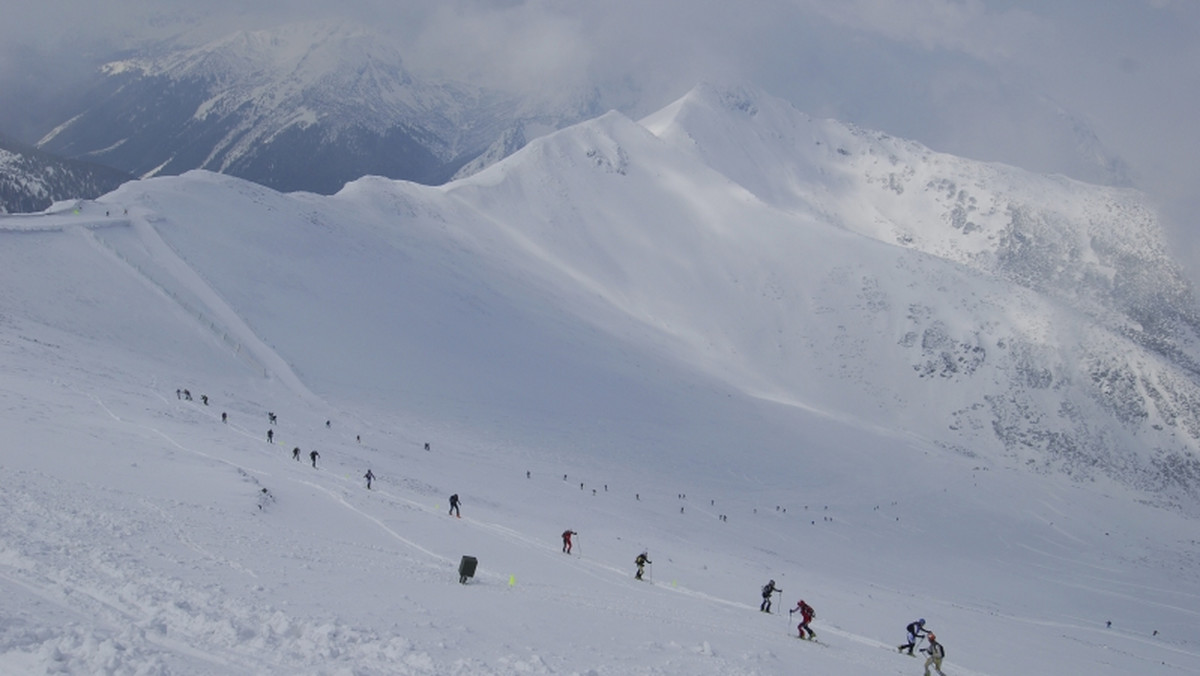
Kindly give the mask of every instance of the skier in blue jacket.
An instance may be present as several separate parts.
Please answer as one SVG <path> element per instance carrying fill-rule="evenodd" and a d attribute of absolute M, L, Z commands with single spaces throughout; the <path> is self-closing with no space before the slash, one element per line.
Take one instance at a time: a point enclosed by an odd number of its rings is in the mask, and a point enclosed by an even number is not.
<path fill-rule="evenodd" d="M 908 643 L 898 646 L 900 652 L 906 652 L 911 656 L 918 640 L 927 633 L 924 629 L 926 619 L 922 618 L 909 624 L 906 628 Z"/>

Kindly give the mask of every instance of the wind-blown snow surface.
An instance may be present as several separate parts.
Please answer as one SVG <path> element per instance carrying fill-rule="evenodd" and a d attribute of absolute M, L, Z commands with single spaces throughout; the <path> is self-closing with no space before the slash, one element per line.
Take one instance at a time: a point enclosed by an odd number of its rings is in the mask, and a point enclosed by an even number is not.
<path fill-rule="evenodd" d="M 915 376 L 911 363 L 868 357 L 896 343 L 894 314 L 860 308 L 927 308 L 952 332 L 962 325 L 1021 326 L 1041 334 L 1084 332 L 1092 325 L 1046 296 L 998 276 L 830 225 L 827 219 L 777 206 L 631 120 L 612 115 L 542 140 L 473 178 L 438 189 L 365 178 L 332 197 L 279 193 L 207 172 L 132 183 L 99 200 L 0 221 L 0 502 L 0 671 L 10 673 L 219 674 L 916 674 L 922 663 L 896 653 L 906 622 L 924 616 L 947 648 L 946 674 L 1178 674 L 1200 671 L 1200 537 L 1195 520 L 1098 471 L 1081 480 L 1059 472 L 1032 473 L 977 431 L 977 445 L 936 443 L 908 400 L 946 404 L 981 386 Z M 819 645 L 797 641 L 785 614 L 758 613 L 758 589 L 770 577 L 786 590 L 776 610 L 803 598 L 816 608 Z M 456 567 L 463 554 L 479 557 L 476 578 L 459 585 Z M 648 549 L 651 583 L 633 581 L 633 557 Z M 575 555 L 561 553 L 558 533 L 578 530 Z M 446 515 L 450 493 L 463 496 L 463 519 Z M 278 414 L 274 443 L 267 443 L 267 411 Z M 369 467 L 379 479 L 369 492 L 361 478 Z"/>

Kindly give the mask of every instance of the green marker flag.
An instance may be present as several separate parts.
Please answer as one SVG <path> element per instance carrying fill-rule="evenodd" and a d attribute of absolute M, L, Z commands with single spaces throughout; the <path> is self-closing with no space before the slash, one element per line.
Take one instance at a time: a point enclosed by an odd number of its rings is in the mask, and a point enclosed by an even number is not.
<path fill-rule="evenodd" d="M 509 586 L 511 587 L 515 587 L 516 583 L 515 575 L 510 574 L 509 582 Z"/>

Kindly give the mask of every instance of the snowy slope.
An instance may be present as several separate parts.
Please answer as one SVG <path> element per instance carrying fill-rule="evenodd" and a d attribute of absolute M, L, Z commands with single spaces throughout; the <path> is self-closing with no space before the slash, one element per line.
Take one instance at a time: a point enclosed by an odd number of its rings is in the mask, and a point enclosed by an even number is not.
<path fill-rule="evenodd" d="M 1200 670 L 1196 521 L 1114 473 L 1030 472 L 980 424 L 945 442 L 943 413 L 1012 383 L 990 355 L 968 375 L 913 370 L 936 325 L 950 337 L 1035 335 L 1049 355 L 1071 354 L 1080 335 L 1155 360 L 1052 295 L 963 264 L 856 233 L 809 210 L 787 208 L 629 119 L 613 114 L 541 140 L 471 178 L 439 188 L 365 178 L 332 197 L 286 195 L 208 172 L 136 182 L 98 200 L 0 220 L 0 422 L 3 516 L 0 543 L 0 671 L 7 673 L 652 674 L 919 673 L 920 662 L 894 652 L 905 623 L 924 615 L 948 649 L 948 674 L 1177 674 Z M 817 608 L 820 645 L 797 642 L 783 616 L 757 613 L 758 589 L 769 577 L 781 583 L 784 609 L 802 597 Z M 1145 451 L 1144 433 L 1094 414 L 1090 424 Z M 650 584 L 632 580 L 633 557 L 645 548 L 653 561 Z M 457 584 L 460 556 L 477 555 L 481 568 L 469 585 Z M 576 556 L 561 553 L 557 533 L 579 531 Z M 462 520 L 445 515 L 450 493 L 464 497 Z M 273 445 L 266 440 L 268 410 L 279 415 Z M 369 467 L 380 479 L 369 493 L 360 478 Z"/>

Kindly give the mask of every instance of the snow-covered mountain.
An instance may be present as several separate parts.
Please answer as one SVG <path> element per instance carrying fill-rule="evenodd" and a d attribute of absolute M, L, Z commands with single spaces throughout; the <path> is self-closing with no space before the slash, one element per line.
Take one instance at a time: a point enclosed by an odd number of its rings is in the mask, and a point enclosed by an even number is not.
<path fill-rule="evenodd" d="M 364 177 L 334 195 L 287 194 L 209 171 L 131 182 L 101 198 L 0 220 L 0 439 L 0 590 L 0 671 L 69 673 L 652 674 L 916 673 L 921 663 L 896 653 L 905 624 L 923 615 L 948 647 L 947 674 L 1178 674 L 1200 669 L 1197 562 L 1192 299 L 1174 280 L 1153 214 L 1135 194 L 967 162 L 832 122 L 811 120 L 754 90 L 704 87 L 640 123 L 615 112 L 538 139 L 504 160 L 442 187 Z M 758 588 L 772 577 L 787 591 L 776 612 L 803 598 L 817 608 L 818 645 L 793 641 L 794 623 L 758 612 Z M 455 568 L 463 554 L 479 558 L 477 577 L 462 586 Z M 633 557 L 648 549 L 652 584 L 633 581 Z M 579 531 L 573 557 L 561 552 L 558 533 Z M 463 519 L 447 517 L 445 499 L 463 496 Z M 380 480 L 369 492 L 360 479 L 369 467 Z"/>
<path fill-rule="evenodd" d="M 0 137 L 0 213 L 23 213 L 43 211 L 56 201 L 77 198 L 94 198 L 111 191 L 132 177 L 109 167 L 57 157 Z"/>
<path fill-rule="evenodd" d="M 514 98 L 448 82 L 422 82 L 409 75 L 395 46 L 375 32 L 351 24 L 318 22 L 284 25 L 273 30 L 245 31 L 194 48 L 160 51 L 108 63 L 82 110 L 44 136 L 38 146 L 63 155 L 92 159 L 145 177 L 202 168 L 241 177 L 284 191 L 307 190 L 329 194 L 362 175 L 376 175 L 439 184 L 492 143 L 526 115 Z M 568 116 L 569 121 L 579 120 L 577 111 Z"/>
<path fill-rule="evenodd" d="M 798 217 L 830 222 L 869 238 L 948 261 L 1012 287 L 969 298 L 957 298 L 953 307 L 912 296 L 900 306 L 884 272 L 860 268 L 846 280 L 860 286 L 862 333 L 882 316 L 887 329 L 859 348 L 912 368 L 914 377 L 940 379 L 945 389 L 959 389 L 958 406 L 942 410 L 906 393 L 912 381 L 891 395 L 915 406 L 904 415 L 925 418 L 921 433 L 965 449 L 990 445 L 1015 458 L 1088 476 L 1098 469 L 1153 488 L 1183 487 L 1194 495 L 1200 422 L 1197 416 L 1200 321 L 1194 290 L 1170 254 L 1155 212 L 1140 193 L 1129 189 L 1104 188 L 935 153 L 919 144 L 826 120 L 813 120 L 785 104 L 751 90 L 702 87 L 645 121 L 654 133 L 740 184 L 766 203 Z M 841 350 L 834 364 L 859 361 L 858 350 Z M 801 367 L 784 378 L 812 377 Z M 987 316 L 995 309 L 1009 318 L 996 320 Z M 989 430 L 985 440 L 966 430 Z M 763 367 L 776 373 L 776 362 Z"/>

